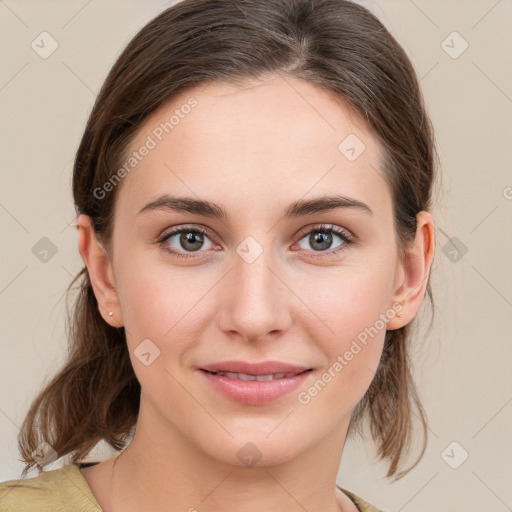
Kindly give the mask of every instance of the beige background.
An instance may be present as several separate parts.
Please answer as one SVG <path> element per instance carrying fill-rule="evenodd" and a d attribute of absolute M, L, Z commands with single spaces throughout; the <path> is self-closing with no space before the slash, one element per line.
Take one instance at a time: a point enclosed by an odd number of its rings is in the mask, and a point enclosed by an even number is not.
<path fill-rule="evenodd" d="M 510 152 L 512 101 L 512 2 L 508 0 L 382 0 L 364 2 L 386 25 L 408 52 L 417 70 L 436 130 L 444 177 L 444 190 L 434 211 L 437 227 L 437 252 L 432 275 L 436 304 L 434 327 L 416 342 L 415 357 L 418 383 L 430 421 L 430 442 L 423 460 L 407 477 L 393 484 L 385 479 L 385 466 L 374 463 L 372 447 L 356 441 L 346 446 L 337 482 L 386 511 L 473 511 L 500 512 L 512 509 L 511 464 L 512 388 L 510 374 L 512 359 L 510 320 L 512 316 L 512 157 Z M 33 395 L 64 360 L 66 345 L 64 329 L 64 290 L 82 264 L 78 251 L 70 183 L 73 158 L 95 96 L 118 53 L 139 28 L 171 3 L 165 1 L 50 1 L 0 0 L 1 55 L 0 104 L 2 108 L 0 218 L 3 248 L 0 281 L 2 348 L 0 379 L 0 481 L 19 478 L 22 466 L 18 460 L 16 435 Z M 44 60 L 31 47 L 31 43 L 45 30 L 59 43 L 56 51 Z M 56 253 L 43 262 L 33 253 L 44 236 L 55 245 Z M 462 242 L 468 251 L 456 261 L 449 249 Z M 92 458 L 112 454 L 100 445 Z M 470 46 L 458 57 L 466 42 Z"/>

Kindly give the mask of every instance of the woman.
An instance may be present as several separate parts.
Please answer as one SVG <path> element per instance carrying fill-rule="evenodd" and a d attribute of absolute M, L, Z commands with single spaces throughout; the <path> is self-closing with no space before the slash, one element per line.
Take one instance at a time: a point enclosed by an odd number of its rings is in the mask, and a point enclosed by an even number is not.
<path fill-rule="evenodd" d="M 412 323 L 427 293 L 431 301 L 430 272 L 435 247 L 431 200 L 436 158 L 433 133 L 412 65 L 399 44 L 368 10 L 347 0 L 185 0 L 162 12 L 134 37 L 112 68 L 97 99 L 75 159 L 73 187 L 79 237 L 78 248 L 86 266 L 75 279 L 81 282 L 70 329 L 71 351 L 66 365 L 34 401 L 18 437 L 26 471 L 68 454 L 73 462 L 62 468 L 0 485 L 1 510 L 102 510 L 106 512 L 150 510 L 271 510 L 374 511 L 379 510 L 335 482 L 346 438 L 367 426 L 378 447 L 378 457 L 389 462 L 388 478 L 402 478 L 424 455 L 427 421 L 413 383 L 408 355 Z M 412 467 L 401 468 L 411 442 L 413 413 L 422 420 L 423 450 Z M 102 438 L 122 453 L 93 465 L 79 463 Z"/>

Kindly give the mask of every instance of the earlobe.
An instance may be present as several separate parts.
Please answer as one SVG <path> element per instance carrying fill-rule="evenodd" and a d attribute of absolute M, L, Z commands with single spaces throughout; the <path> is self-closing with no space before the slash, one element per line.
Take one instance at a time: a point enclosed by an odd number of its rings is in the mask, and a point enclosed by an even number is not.
<path fill-rule="evenodd" d="M 114 327 L 121 327 L 123 324 L 118 296 L 117 296 L 112 265 L 107 253 L 99 241 L 92 225 L 90 217 L 81 213 L 77 218 L 78 232 L 78 248 L 85 265 L 86 265 L 95 296 L 98 302 L 100 314 L 108 324 Z"/>
<path fill-rule="evenodd" d="M 415 239 L 407 249 L 404 261 L 400 262 L 400 281 L 389 306 L 398 311 L 400 316 L 397 315 L 387 323 L 387 330 L 393 330 L 398 329 L 411 322 L 414 318 L 421 305 L 426 291 L 435 249 L 435 230 L 433 217 L 428 211 L 422 211 L 417 214 L 417 227 Z M 397 303 L 403 307 L 397 309 Z"/>

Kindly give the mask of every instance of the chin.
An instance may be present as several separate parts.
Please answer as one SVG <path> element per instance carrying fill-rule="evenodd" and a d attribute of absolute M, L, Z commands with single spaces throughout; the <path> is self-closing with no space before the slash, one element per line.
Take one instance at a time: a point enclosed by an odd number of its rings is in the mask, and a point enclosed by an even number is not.
<path fill-rule="evenodd" d="M 253 430 L 253 434 L 249 436 L 240 436 L 216 441 L 211 438 L 207 446 L 202 447 L 207 454 L 214 459 L 222 463 L 243 468 L 275 466 L 287 463 L 299 455 L 302 443 L 299 440 L 289 436 L 279 435 L 275 432 L 268 438 L 268 431 L 255 436 Z"/>

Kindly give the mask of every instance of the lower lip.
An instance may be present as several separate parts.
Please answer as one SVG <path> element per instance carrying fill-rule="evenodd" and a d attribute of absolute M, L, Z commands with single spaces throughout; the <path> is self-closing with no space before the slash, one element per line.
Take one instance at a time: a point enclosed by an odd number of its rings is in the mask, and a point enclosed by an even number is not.
<path fill-rule="evenodd" d="M 312 374 L 312 370 L 307 371 L 288 378 L 275 379 L 268 381 L 245 381 L 231 378 L 210 373 L 204 370 L 200 370 L 200 372 L 214 388 L 228 398 L 234 401 L 249 405 L 262 405 L 271 403 L 283 397 L 296 389 Z"/>

